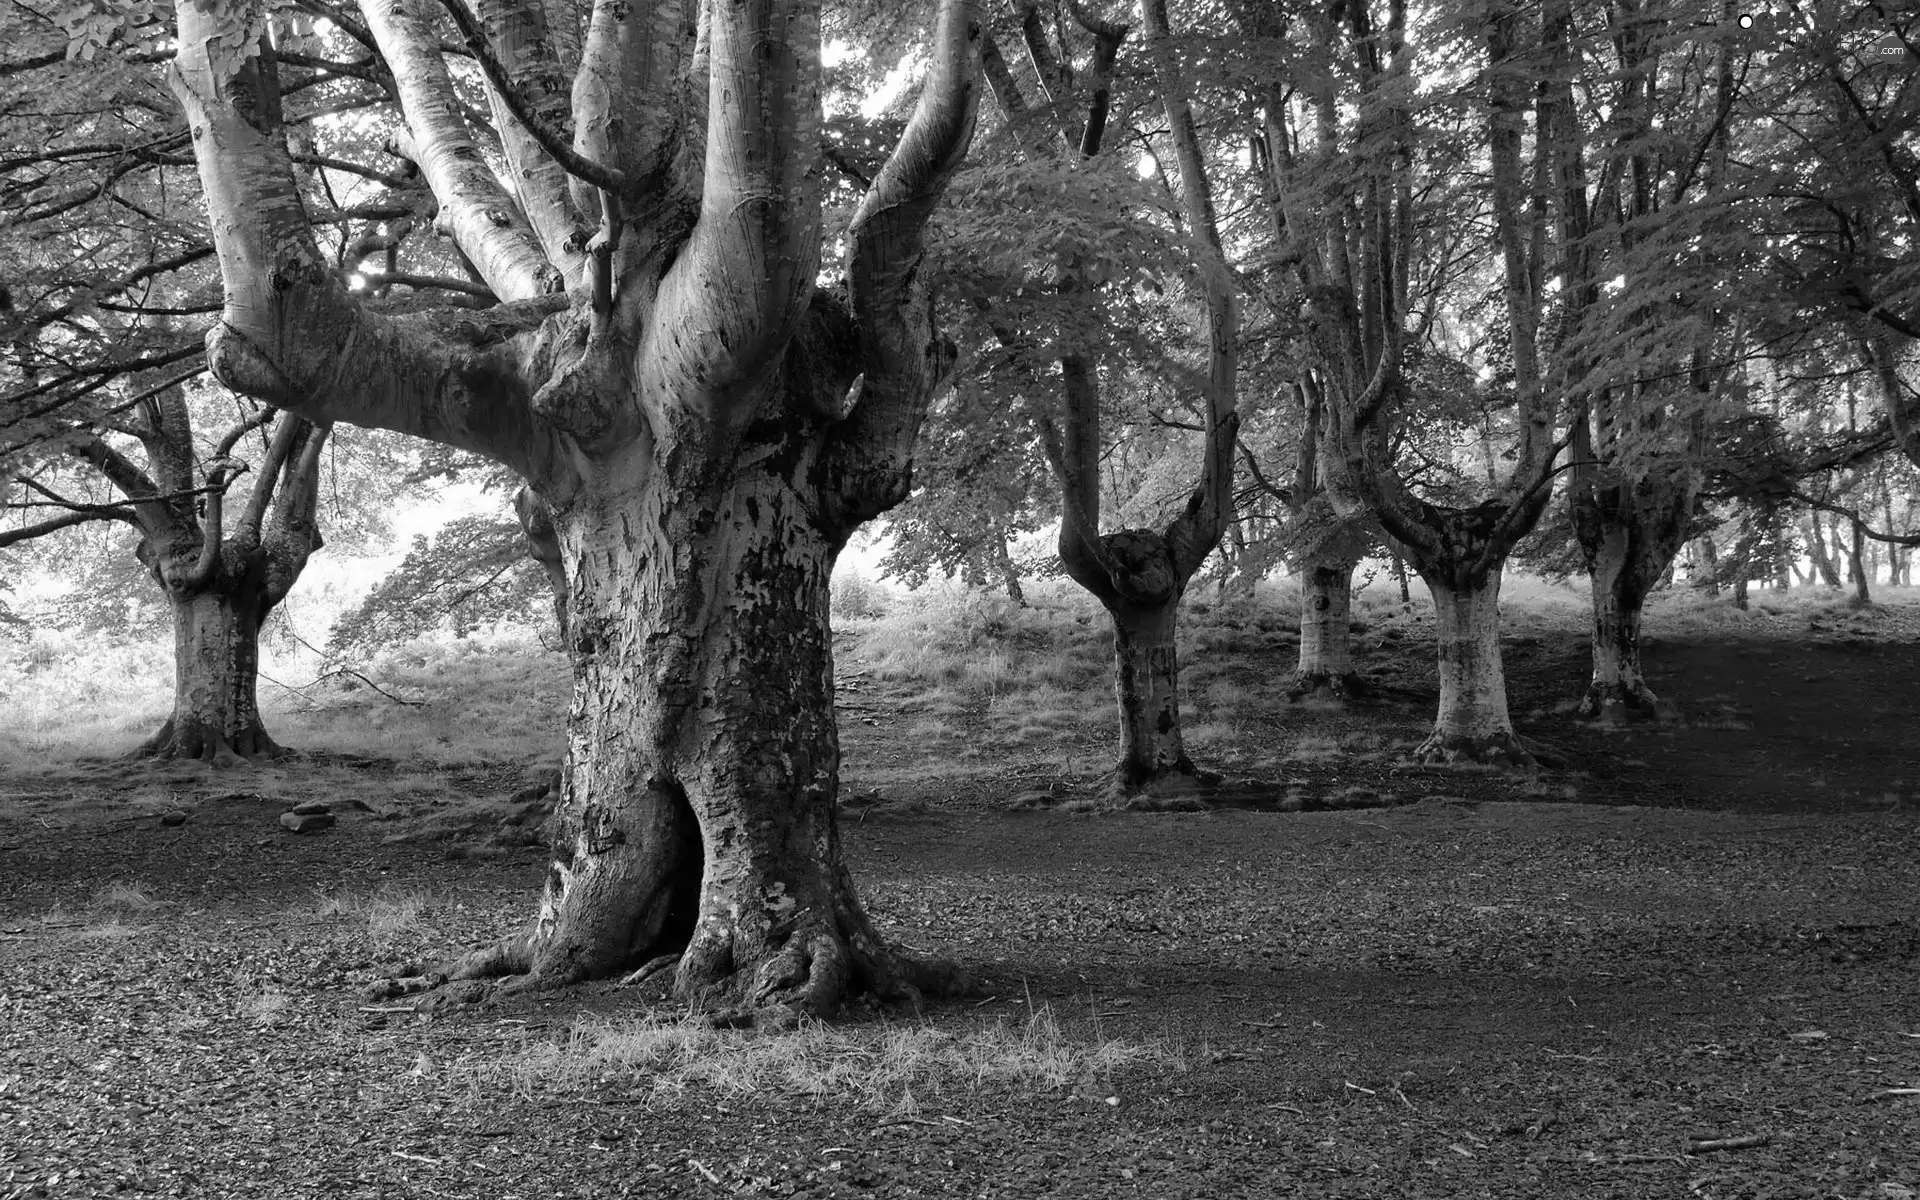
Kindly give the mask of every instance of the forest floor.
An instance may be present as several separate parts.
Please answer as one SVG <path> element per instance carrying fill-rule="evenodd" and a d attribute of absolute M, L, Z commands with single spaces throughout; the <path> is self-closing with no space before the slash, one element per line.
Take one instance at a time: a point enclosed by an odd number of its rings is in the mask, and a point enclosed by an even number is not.
<path fill-rule="evenodd" d="M 332 748 L 268 766 L 221 772 L 46 753 L 0 765 L 0 1197 L 1007 1197 L 1773 1197 L 1914 1200 L 1920 1183 L 1920 604 L 1865 611 L 1808 603 L 1744 615 L 1681 605 L 1651 621 L 1648 667 L 1679 719 L 1626 733 L 1577 728 L 1566 713 L 1585 676 L 1581 614 L 1565 606 L 1513 612 L 1507 651 L 1520 730 L 1568 765 L 1528 775 L 1411 767 L 1403 758 L 1431 716 L 1431 617 L 1390 608 L 1367 613 L 1363 664 L 1396 700 L 1352 711 L 1283 702 L 1292 646 L 1284 614 L 1197 620 L 1187 653 L 1195 754 L 1257 790 L 1327 812 L 1076 813 L 1061 806 L 1092 794 L 1111 739 L 1098 623 L 993 609 L 927 629 L 848 621 L 841 654 L 847 785 L 844 831 L 854 873 L 883 932 L 915 951 L 959 958 L 979 986 L 916 1017 L 852 1010 L 842 1023 L 784 1034 L 708 1030 L 611 983 L 432 1016 L 361 995 L 385 967 L 494 938 L 526 918 L 545 866 L 539 850 L 484 836 L 540 758 L 399 754 L 372 731 L 437 720 L 519 747 L 529 725 L 483 727 L 470 698 L 500 663 L 455 662 L 429 687 L 397 668 L 382 685 L 422 705 L 280 720 L 282 740 Z M 283 810 L 314 799 L 332 804 L 338 825 L 301 837 L 279 828 Z M 552 678 L 519 702 L 553 706 Z"/>

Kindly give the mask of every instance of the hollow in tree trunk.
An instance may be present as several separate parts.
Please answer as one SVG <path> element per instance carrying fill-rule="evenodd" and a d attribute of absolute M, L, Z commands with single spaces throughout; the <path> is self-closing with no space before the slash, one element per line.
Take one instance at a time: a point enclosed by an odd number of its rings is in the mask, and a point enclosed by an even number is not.
<path fill-rule="evenodd" d="M 1435 603 L 1440 695 L 1435 728 L 1413 756 L 1423 762 L 1469 762 L 1514 766 L 1533 765 L 1534 757 L 1519 743 L 1509 716 L 1500 644 L 1499 589 L 1502 575 L 1493 569 L 1478 586 L 1457 586 L 1453 581 L 1424 574 Z"/>
<path fill-rule="evenodd" d="M 758 427 L 790 434 L 776 446 L 744 446 L 734 468 L 675 480 L 670 463 L 606 471 L 607 478 L 646 477 L 648 486 L 553 511 L 572 589 L 568 639 L 575 681 L 555 852 L 537 919 L 526 933 L 460 963 L 455 977 L 521 974 L 514 987 L 548 987 L 613 974 L 663 955 L 680 954 L 674 994 L 709 1009 L 751 1011 L 758 1019 L 824 1015 L 853 993 L 916 1003 L 923 985 L 949 982 L 940 969 L 909 963 L 889 950 L 868 921 L 842 860 L 836 818 L 839 754 L 833 705 L 829 581 L 843 538 L 820 532 L 805 437 L 794 422 Z"/>
<path fill-rule="evenodd" d="M 267 608 L 258 582 L 242 579 L 231 584 L 172 597 L 175 644 L 175 692 L 172 712 L 162 728 L 138 748 L 137 756 L 203 760 L 220 766 L 276 754 L 281 750 L 264 729 L 256 698 L 259 629 Z"/>
<path fill-rule="evenodd" d="M 1354 669 L 1351 642 L 1351 577 L 1356 563 L 1351 558 L 1312 559 L 1303 564 L 1298 669 L 1288 694 L 1293 700 L 1311 696 L 1344 700 L 1364 694 L 1364 684 Z"/>

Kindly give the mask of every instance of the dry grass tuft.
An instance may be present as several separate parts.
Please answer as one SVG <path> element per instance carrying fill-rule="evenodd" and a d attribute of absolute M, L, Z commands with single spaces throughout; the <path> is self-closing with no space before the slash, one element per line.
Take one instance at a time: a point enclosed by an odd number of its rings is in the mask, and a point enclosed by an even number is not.
<path fill-rule="evenodd" d="M 403 936 L 423 931 L 433 903 L 428 895 L 418 890 L 361 895 L 322 896 L 316 914 L 322 917 L 344 917 L 365 919 L 370 938 L 379 946 L 388 946 Z"/>
<path fill-rule="evenodd" d="M 596 1086 L 611 1087 L 662 1102 L 696 1090 L 728 1095 L 771 1094 L 884 1112 L 918 1107 L 920 1097 L 956 1090 L 1010 1087 L 1059 1090 L 1088 1075 L 1106 1075 L 1135 1064 L 1179 1065 L 1180 1055 L 1164 1047 L 1104 1039 L 1088 1044 L 1066 1037 L 1051 1010 L 1043 1007 L 1023 1022 L 1000 1021 L 957 1032 L 919 1023 L 845 1027 L 812 1024 L 777 1035 L 716 1029 L 698 1019 L 582 1022 L 558 1041 L 533 1042 L 500 1059 L 462 1059 L 445 1073 L 477 1094 L 498 1088 L 529 1098 L 551 1093 L 577 1094 Z"/>

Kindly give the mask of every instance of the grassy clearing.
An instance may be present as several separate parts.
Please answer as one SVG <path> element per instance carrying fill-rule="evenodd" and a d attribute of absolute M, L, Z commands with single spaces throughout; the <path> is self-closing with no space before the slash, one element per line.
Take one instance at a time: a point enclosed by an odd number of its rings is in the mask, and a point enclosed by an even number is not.
<path fill-rule="evenodd" d="M 1151 1064 L 1171 1073 L 1188 1070 L 1184 1051 L 1168 1045 L 1104 1039 L 1082 1043 L 1065 1034 L 1051 1009 L 1042 1005 L 1022 1022 L 1001 1020 L 956 1030 L 923 1023 L 895 1023 L 842 1027 L 812 1024 L 775 1035 L 717 1029 L 695 1018 L 582 1021 L 559 1040 L 531 1042 L 502 1057 L 463 1057 L 444 1068 L 443 1080 L 478 1097 L 500 1090 L 527 1099 L 607 1088 L 655 1101 L 669 1101 L 689 1092 L 784 1097 L 912 1116 L 921 1097 L 995 1089 L 1090 1092 L 1122 1068 Z"/>

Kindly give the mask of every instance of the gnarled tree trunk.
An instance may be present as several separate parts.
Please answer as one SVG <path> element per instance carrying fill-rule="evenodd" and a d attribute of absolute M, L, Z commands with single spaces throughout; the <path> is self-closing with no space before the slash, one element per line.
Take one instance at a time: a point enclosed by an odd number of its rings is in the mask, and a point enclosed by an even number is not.
<path fill-rule="evenodd" d="M 741 446 L 731 462 L 607 469 L 607 478 L 643 477 L 648 483 L 556 510 L 553 523 L 568 564 L 572 613 L 568 637 L 575 679 L 555 855 L 537 919 L 527 934 L 464 963 L 462 974 L 525 973 L 533 986 L 548 986 L 616 973 L 664 954 L 681 954 L 674 992 L 704 1005 L 794 1016 L 827 1011 L 850 991 L 911 1000 L 932 976 L 889 952 L 868 921 L 841 858 L 836 816 L 839 752 L 833 707 L 829 582 L 842 537 L 823 532 L 807 431 L 792 423 L 767 427 L 785 439 Z"/>
<path fill-rule="evenodd" d="M 497 95 L 533 138 L 510 137 L 509 156 L 551 158 L 574 177 L 571 189 L 543 186 L 540 204 L 515 204 L 474 145 L 433 29 L 415 0 L 384 0 L 361 11 L 393 78 L 420 163 L 454 240 L 503 305 L 459 319 L 377 313 L 359 304 L 330 272 L 303 214 L 279 122 L 270 48 L 235 72 L 210 52 L 218 24 L 205 9 L 182 5 L 175 89 L 188 113 L 228 299 L 208 360 L 228 385 L 304 412 L 407 432 L 487 455 L 528 479 L 549 508 L 569 597 L 567 635 L 574 676 L 555 861 L 531 928 L 456 965 L 463 978 L 518 974 L 515 986 L 554 986 L 677 953 L 676 992 L 693 1001 L 776 1016 L 825 1015 L 859 989 L 906 1000 L 934 974 L 909 968 L 883 946 L 861 910 L 840 856 L 834 816 L 839 755 L 832 707 L 827 578 L 851 530 L 906 498 L 914 439 L 954 350 L 937 332 L 923 264 L 925 223 L 972 137 L 981 21 L 968 0 L 943 0 L 920 103 L 848 225 L 845 291 L 819 289 L 822 225 L 820 12 L 811 0 L 598 10 L 585 35 L 570 115 L 559 100 L 564 37 L 541 37 L 539 5 L 500 0 L 483 30 L 463 6 L 450 9 Z M 545 72 L 554 86 L 518 87 Z M 555 127 L 571 116 L 574 145 Z"/>
<path fill-rule="evenodd" d="M 175 641 L 175 691 L 172 713 L 160 730 L 138 748 L 138 756 L 197 759 L 220 765 L 277 754 L 281 748 L 267 735 L 256 700 L 259 629 L 269 607 L 260 578 L 243 576 L 196 591 L 170 595 Z"/>

